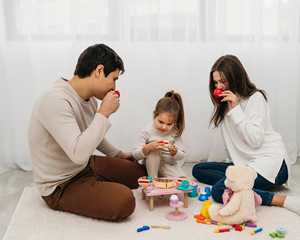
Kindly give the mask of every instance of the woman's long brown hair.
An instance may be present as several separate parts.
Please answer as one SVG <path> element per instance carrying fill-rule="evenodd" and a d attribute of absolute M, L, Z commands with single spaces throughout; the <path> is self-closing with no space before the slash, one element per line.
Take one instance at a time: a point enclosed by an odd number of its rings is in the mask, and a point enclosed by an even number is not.
<path fill-rule="evenodd" d="M 218 71 L 221 78 L 227 80 L 228 88 L 230 91 L 237 95 L 238 99 L 247 99 L 256 92 L 260 92 L 264 97 L 267 102 L 267 97 L 265 91 L 256 88 L 256 86 L 251 82 L 249 77 L 241 62 L 236 56 L 232 55 L 226 55 L 219 58 L 214 64 L 211 70 L 210 74 L 209 87 L 210 95 L 214 108 L 212 116 L 210 120 L 210 125 L 213 123 L 216 128 L 223 120 L 229 108 L 227 102 L 221 102 L 221 98 L 215 98 L 213 94 L 215 87 L 213 76 L 214 71 Z"/>

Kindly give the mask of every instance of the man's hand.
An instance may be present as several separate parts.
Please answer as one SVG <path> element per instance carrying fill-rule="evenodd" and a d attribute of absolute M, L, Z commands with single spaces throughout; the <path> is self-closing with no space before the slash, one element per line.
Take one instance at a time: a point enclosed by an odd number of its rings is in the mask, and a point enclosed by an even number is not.
<path fill-rule="evenodd" d="M 227 101 L 231 109 L 232 109 L 238 105 L 237 98 L 235 94 L 228 90 L 224 91 L 219 95 L 224 98 L 220 101 L 222 102 Z"/>
<path fill-rule="evenodd" d="M 117 111 L 120 105 L 120 98 L 119 100 L 117 93 L 116 95 L 114 91 L 109 91 L 103 99 L 102 101 L 99 109 L 98 112 L 99 113 L 103 115 L 107 118 L 113 113 Z"/>
<path fill-rule="evenodd" d="M 172 156 L 176 155 L 177 151 L 177 147 L 174 145 L 170 145 L 172 146 L 168 146 L 168 148 L 170 152 L 170 153 Z"/>
<path fill-rule="evenodd" d="M 136 161 L 133 157 L 132 152 L 124 153 L 122 151 L 118 151 L 120 152 L 115 156 L 118 158 L 120 158 L 130 160 L 136 162 Z"/>

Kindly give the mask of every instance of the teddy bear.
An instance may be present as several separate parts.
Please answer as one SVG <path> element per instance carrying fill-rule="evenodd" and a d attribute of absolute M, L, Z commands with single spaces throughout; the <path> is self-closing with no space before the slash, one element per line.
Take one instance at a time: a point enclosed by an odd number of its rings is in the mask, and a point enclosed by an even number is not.
<path fill-rule="evenodd" d="M 239 224 L 250 221 L 252 222 L 256 222 L 257 218 L 255 207 L 261 203 L 261 197 L 252 190 L 257 174 L 255 170 L 251 167 L 244 165 L 237 165 L 235 166 L 229 166 L 226 171 L 226 175 L 225 186 L 231 190 L 232 194 L 228 203 L 224 202 L 224 195 L 226 192 L 223 195 L 224 208 L 221 208 L 220 206 L 212 204 L 208 209 L 211 220 L 219 222 L 225 224 L 230 225 L 235 224 Z"/>

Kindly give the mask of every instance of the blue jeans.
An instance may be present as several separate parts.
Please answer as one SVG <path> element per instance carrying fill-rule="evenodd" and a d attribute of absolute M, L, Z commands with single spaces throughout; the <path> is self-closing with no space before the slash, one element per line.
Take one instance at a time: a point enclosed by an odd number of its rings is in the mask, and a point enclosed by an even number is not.
<path fill-rule="evenodd" d="M 213 185 L 212 190 L 212 196 L 215 201 L 219 203 L 223 203 L 222 198 L 225 189 L 227 188 L 224 183 L 225 179 L 226 179 L 225 172 L 228 166 L 233 165 L 233 163 L 215 162 L 205 162 L 203 163 L 199 163 L 194 166 L 192 172 L 193 176 L 200 182 L 211 185 Z M 280 186 L 287 181 L 288 177 L 288 172 L 286 164 L 284 160 L 278 174 L 275 180 L 275 184 L 271 183 L 259 174 L 258 175 L 255 181 L 253 189 L 257 194 L 261 196 L 262 200 L 262 205 L 272 206 L 271 205 L 274 195 L 274 193 L 267 191 L 265 191 L 271 188 Z"/>

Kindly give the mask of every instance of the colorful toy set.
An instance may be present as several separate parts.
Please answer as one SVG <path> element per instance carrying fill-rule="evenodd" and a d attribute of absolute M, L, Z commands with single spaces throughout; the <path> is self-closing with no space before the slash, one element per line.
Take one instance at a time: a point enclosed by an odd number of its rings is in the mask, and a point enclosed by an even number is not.
<path fill-rule="evenodd" d="M 158 196 L 176 194 L 183 193 L 184 195 L 183 207 L 186 208 L 188 207 L 188 193 L 192 192 L 193 190 L 193 186 L 192 186 L 188 183 L 187 176 L 186 178 L 185 176 L 183 181 L 183 177 L 180 177 L 182 181 L 181 180 L 181 184 L 178 184 L 178 178 L 176 177 L 160 178 L 153 179 L 152 183 L 149 178 L 150 177 L 142 177 L 138 179 L 138 182 L 140 186 L 137 190 L 142 190 L 142 197 L 143 201 L 146 197 L 149 197 L 149 210 L 153 212 L 154 200 L 153 196 Z M 173 187 L 168 187 L 171 183 L 175 183 Z M 157 183 L 162 183 L 160 184 L 155 184 Z"/>

